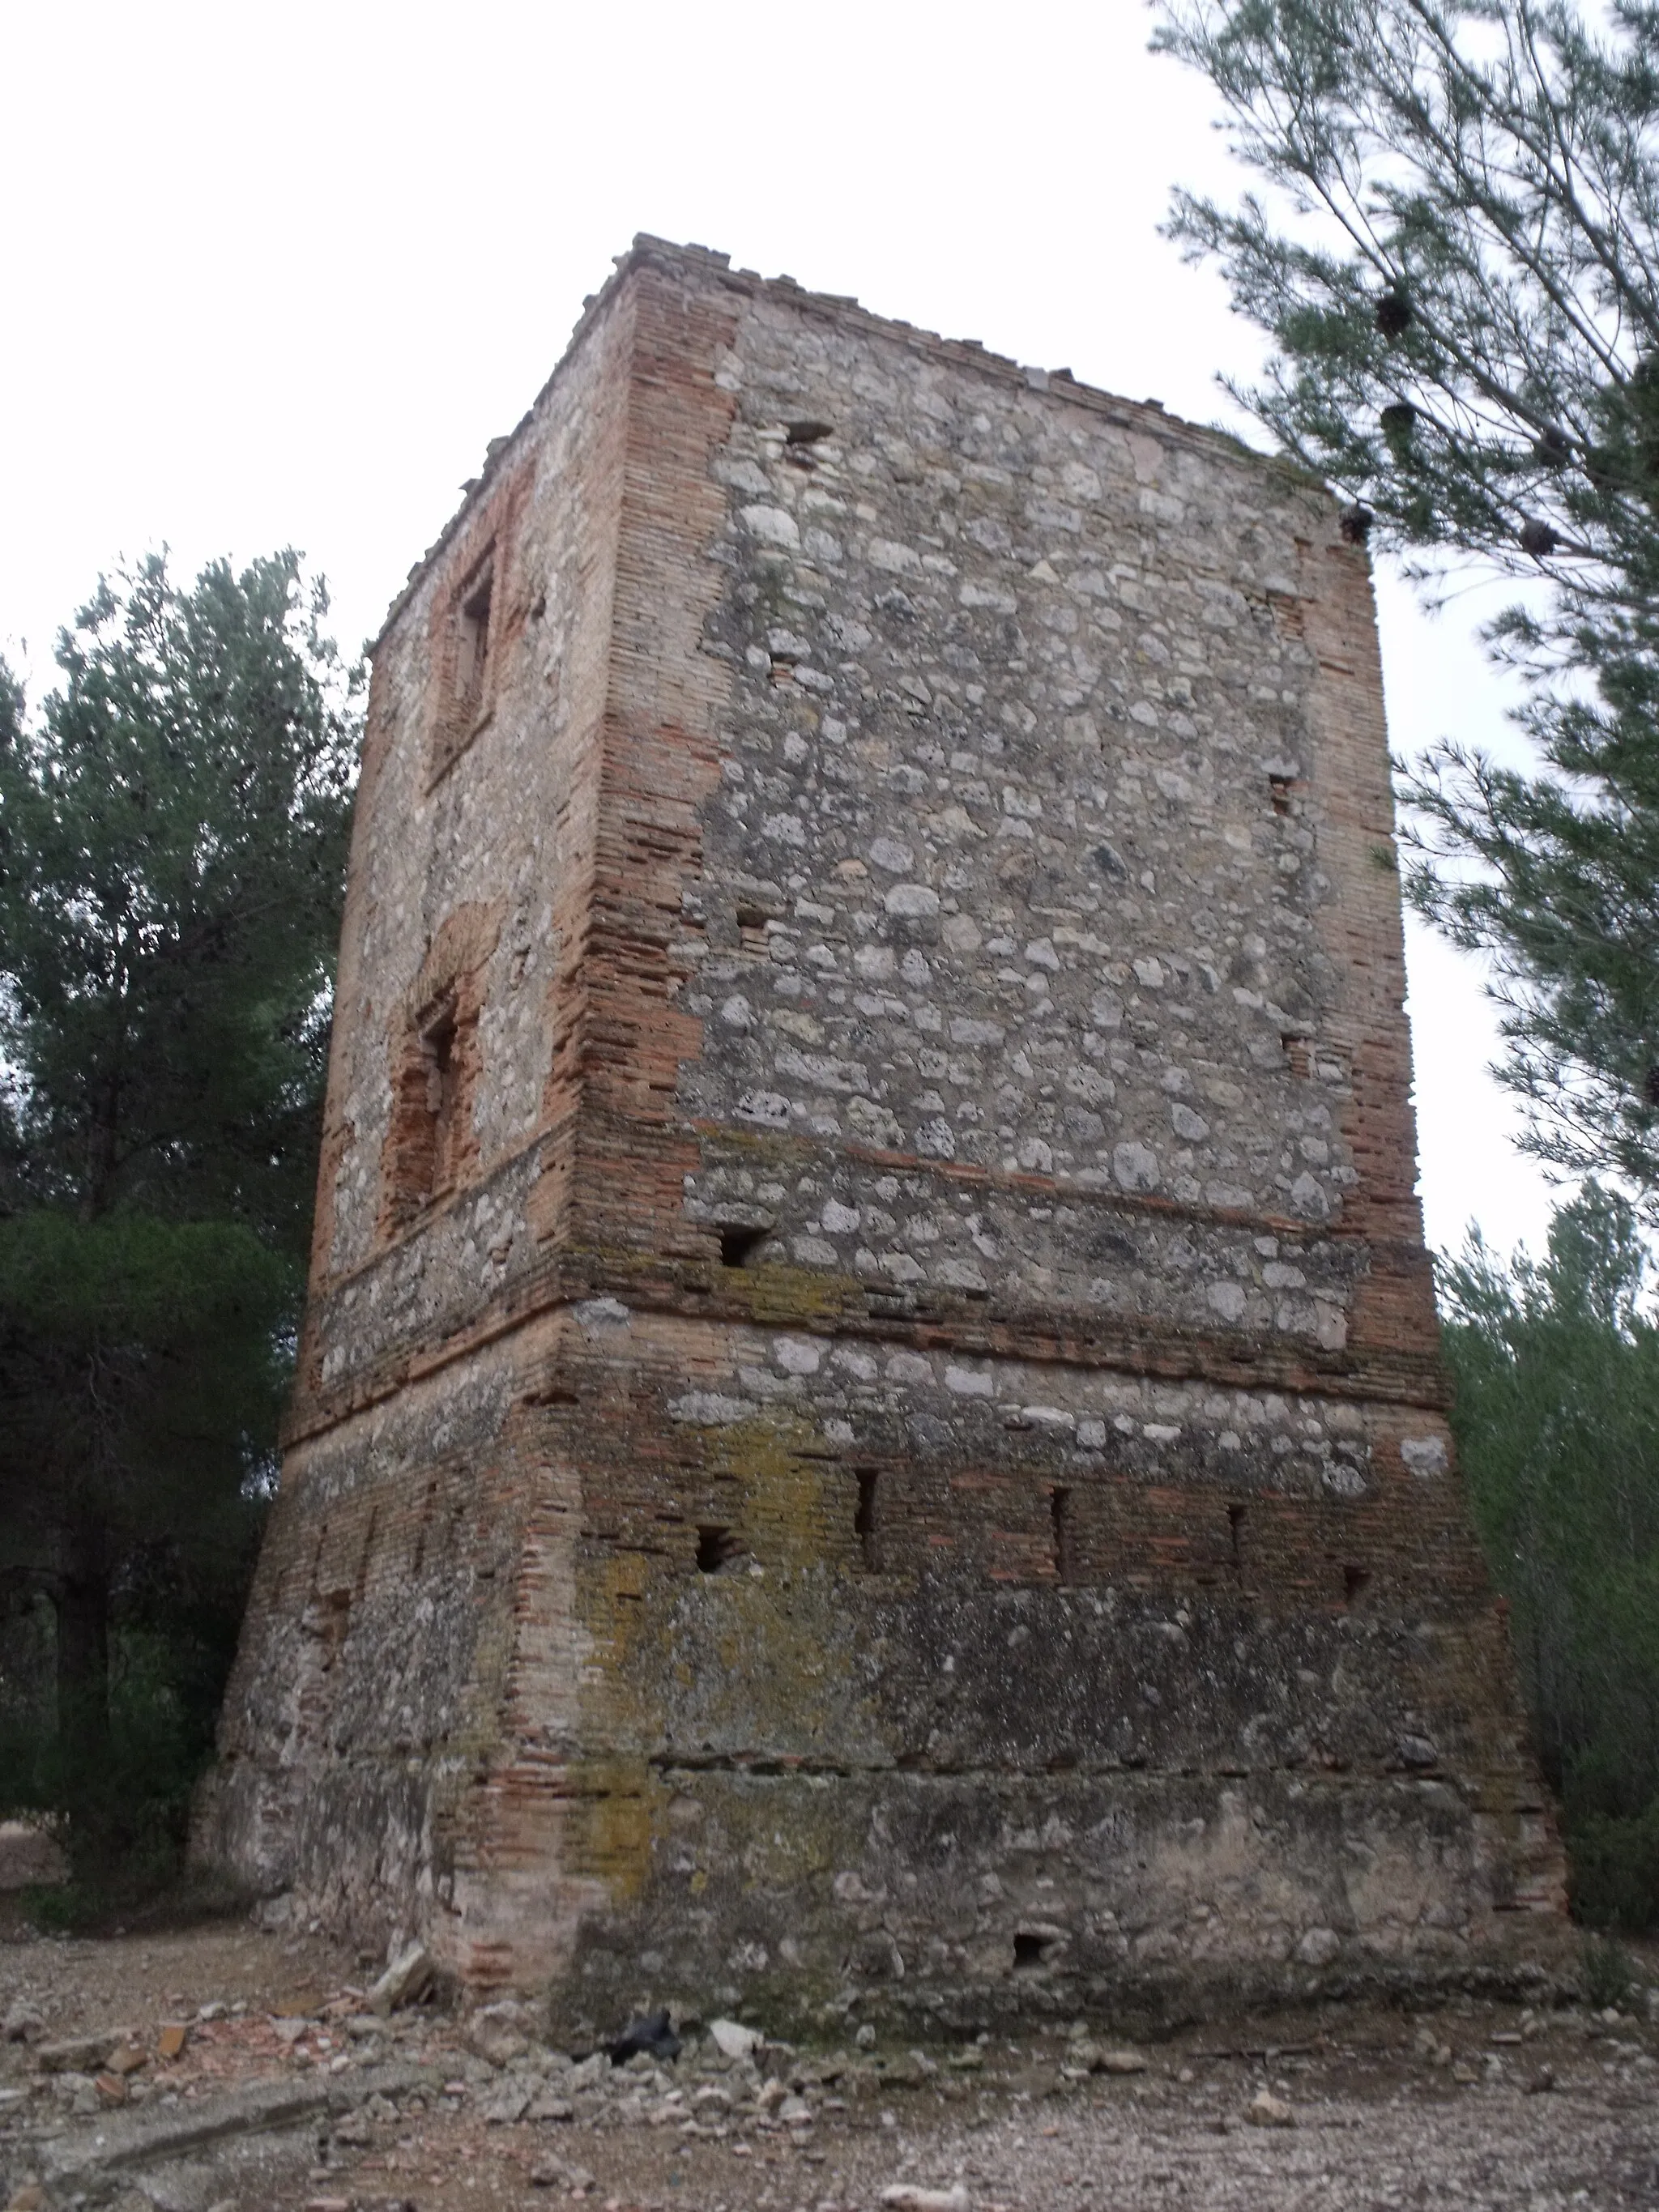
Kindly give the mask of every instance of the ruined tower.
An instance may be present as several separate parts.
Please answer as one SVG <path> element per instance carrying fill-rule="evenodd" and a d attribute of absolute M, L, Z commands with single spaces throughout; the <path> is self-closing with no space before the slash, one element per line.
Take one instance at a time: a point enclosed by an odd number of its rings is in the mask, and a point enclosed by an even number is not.
<path fill-rule="evenodd" d="M 1438 1976 L 1539 1956 L 1560 1927 L 1561 1859 L 1523 1736 L 1506 1642 L 1455 1471 L 1418 1204 L 1389 775 L 1368 568 L 1319 486 L 1212 432 L 685 250 L 641 239 L 586 311 L 562 364 L 412 576 L 378 642 L 344 926 L 311 1294 L 286 1455 L 198 1845 L 364 1938 L 419 1929 L 472 1986 L 550 1987 L 563 2015 L 600 2025 L 641 1997 L 752 2003 L 782 2021 L 891 2008 L 964 2022 L 1017 2006 L 1115 2008 L 1182 1992 Z"/>

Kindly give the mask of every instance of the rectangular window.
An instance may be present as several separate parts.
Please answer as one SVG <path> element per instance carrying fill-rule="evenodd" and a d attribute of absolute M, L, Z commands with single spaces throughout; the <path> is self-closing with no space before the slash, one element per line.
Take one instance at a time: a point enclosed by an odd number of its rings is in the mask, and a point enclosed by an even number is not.
<path fill-rule="evenodd" d="M 486 561 L 482 574 L 475 579 L 459 609 L 457 622 L 454 695 L 458 720 L 465 726 L 475 720 L 482 705 L 490 640 L 490 618 L 493 588 L 493 557 Z"/>
<path fill-rule="evenodd" d="M 476 1033 L 474 1024 L 462 1029 L 453 994 L 447 994 L 410 1026 L 397 1072 L 392 1123 L 389 1136 L 389 1227 L 402 1226 L 453 1186 L 462 1165 L 469 1102 L 465 1085 L 470 1040 Z"/>
<path fill-rule="evenodd" d="M 878 1518 L 878 1472 L 873 1469 L 861 1469 L 857 1472 L 858 1493 L 853 1528 L 860 1543 L 863 1566 L 871 1572 L 880 1571 L 880 1535 Z"/>
<path fill-rule="evenodd" d="M 470 743 L 487 718 L 493 693 L 496 548 L 493 544 L 471 568 L 451 599 L 448 613 L 441 623 L 436 641 L 438 707 L 434 727 L 431 768 L 433 781 L 442 775 Z"/>
<path fill-rule="evenodd" d="M 1074 1582 L 1077 1571 L 1074 1494 L 1068 1489 L 1056 1486 L 1050 1493 L 1050 1510 L 1052 1550 L 1055 1575 L 1061 1583 Z"/>

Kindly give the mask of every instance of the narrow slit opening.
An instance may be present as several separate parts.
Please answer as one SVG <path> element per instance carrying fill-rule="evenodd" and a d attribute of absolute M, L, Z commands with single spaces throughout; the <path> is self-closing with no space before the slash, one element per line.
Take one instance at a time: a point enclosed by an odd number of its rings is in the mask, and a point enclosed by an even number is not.
<path fill-rule="evenodd" d="M 1021 1930 L 1016 1933 L 1013 1941 L 1013 1963 L 1016 1970 L 1028 1970 L 1039 1967 L 1043 1964 L 1052 1940 L 1034 1933 Z"/>
<path fill-rule="evenodd" d="M 701 1573 L 716 1574 L 744 1554 L 742 1542 L 729 1528 L 717 1525 L 699 1526 L 697 1533 L 696 1565 Z"/>
<path fill-rule="evenodd" d="M 1229 1523 L 1231 1565 L 1235 1573 L 1243 1572 L 1243 1535 L 1247 1508 L 1242 1504 L 1231 1504 L 1227 1509 Z"/>
<path fill-rule="evenodd" d="M 878 1510 L 878 1473 L 872 1469 L 861 1469 L 857 1472 L 858 1493 L 854 1521 L 854 1534 L 858 1537 L 863 1565 L 869 1571 L 878 1571 L 880 1565 Z"/>
<path fill-rule="evenodd" d="M 750 1225 L 726 1225 L 720 1230 L 720 1258 L 722 1266 L 728 1268 L 742 1268 L 748 1265 L 752 1256 L 769 1233 L 766 1228 Z"/>
<path fill-rule="evenodd" d="M 1351 1606 L 1358 1601 L 1371 1577 L 1370 1570 L 1354 1564 L 1344 1565 L 1343 1573 L 1345 1601 Z"/>
<path fill-rule="evenodd" d="M 1059 1580 L 1066 1583 L 1075 1578 L 1073 1494 L 1068 1488 L 1055 1486 L 1050 1492 L 1051 1548 L 1054 1571 Z"/>
<path fill-rule="evenodd" d="M 1275 775 L 1269 778 L 1271 799 L 1273 813 L 1283 817 L 1288 816 L 1292 812 L 1291 786 L 1291 780 L 1286 777 Z"/>

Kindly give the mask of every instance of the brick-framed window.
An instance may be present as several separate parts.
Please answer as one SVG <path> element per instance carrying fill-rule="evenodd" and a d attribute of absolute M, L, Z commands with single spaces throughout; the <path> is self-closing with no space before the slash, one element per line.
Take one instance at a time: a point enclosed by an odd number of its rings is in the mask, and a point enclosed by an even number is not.
<path fill-rule="evenodd" d="M 467 903 L 454 909 L 434 934 L 416 976 L 391 1012 L 386 1041 L 392 1109 L 381 1146 L 379 1231 L 383 1239 L 395 1235 L 478 1172 L 481 1142 L 474 1123 L 483 1068 L 480 1021 L 486 996 L 489 966 L 499 940 L 501 906 Z"/>
<path fill-rule="evenodd" d="M 448 594 L 438 630 L 437 710 L 432 737 L 429 781 L 436 783 L 468 747 L 489 719 L 493 704 L 501 606 L 500 540 L 493 538 Z"/>
<path fill-rule="evenodd" d="M 426 1006 L 408 1025 L 393 1076 L 392 1121 L 387 1145 L 384 1220 L 388 1230 L 402 1227 L 455 1187 L 471 1145 L 471 1125 L 477 1060 L 477 1009 L 453 988 Z"/>

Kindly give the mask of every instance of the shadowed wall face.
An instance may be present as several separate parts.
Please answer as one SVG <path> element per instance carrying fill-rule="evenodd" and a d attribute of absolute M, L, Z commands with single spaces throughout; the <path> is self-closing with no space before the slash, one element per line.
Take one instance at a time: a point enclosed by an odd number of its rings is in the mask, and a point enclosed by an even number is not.
<path fill-rule="evenodd" d="M 1391 814 L 1369 577 L 1318 489 L 1209 432 L 646 240 L 591 309 L 563 365 L 412 581 L 380 641 L 344 941 L 312 1298 L 283 1486 L 251 1613 L 200 1843 L 360 1932 L 423 1928 L 473 1984 L 550 1985 L 574 2025 L 650 1994 L 837 2021 L 849 2004 L 975 2021 L 1001 2008 L 1147 2005 L 1368 1974 L 1410 1982 L 1544 1956 L 1560 1929 L 1561 1872 L 1454 1469 L 1418 1209 Z"/>

